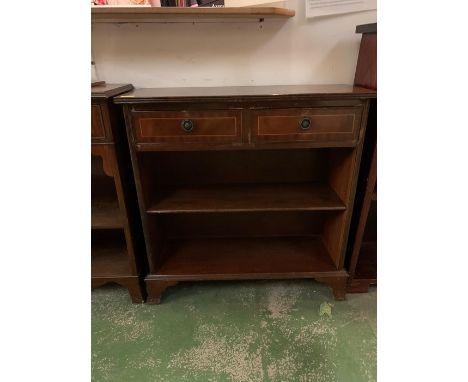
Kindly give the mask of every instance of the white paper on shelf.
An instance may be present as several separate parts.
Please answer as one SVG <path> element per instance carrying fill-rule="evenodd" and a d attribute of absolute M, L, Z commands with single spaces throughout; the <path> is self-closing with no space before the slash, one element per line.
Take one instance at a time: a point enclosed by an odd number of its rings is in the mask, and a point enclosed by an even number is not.
<path fill-rule="evenodd" d="M 377 9 L 377 0 L 305 0 L 306 12 L 306 17 L 310 18 L 331 15 L 341 14 L 364 11 L 369 10 L 373 10 Z"/>

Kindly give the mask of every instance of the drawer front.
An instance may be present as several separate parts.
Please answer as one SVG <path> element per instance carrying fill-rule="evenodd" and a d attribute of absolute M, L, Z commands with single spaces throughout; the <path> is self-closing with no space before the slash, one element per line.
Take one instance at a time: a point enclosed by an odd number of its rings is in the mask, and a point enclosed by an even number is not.
<path fill-rule="evenodd" d="M 105 127 L 101 110 L 101 107 L 98 105 L 91 105 L 91 136 L 92 140 L 101 141 L 99 140 L 103 140 L 107 139 Z"/>
<path fill-rule="evenodd" d="M 254 142 L 263 143 L 286 142 L 350 142 L 357 141 L 359 134 L 361 115 L 361 108 L 349 107 L 351 108 L 327 108 L 305 109 L 285 109 L 262 111 L 254 112 L 252 137 Z"/>
<path fill-rule="evenodd" d="M 242 129 L 241 112 L 235 111 L 213 111 L 199 112 L 191 111 L 183 112 L 156 111 L 152 112 L 134 112 L 134 134 L 136 142 L 141 143 L 157 143 L 176 144 L 205 143 L 221 144 L 226 143 L 240 142 L 242 138 Z"/>

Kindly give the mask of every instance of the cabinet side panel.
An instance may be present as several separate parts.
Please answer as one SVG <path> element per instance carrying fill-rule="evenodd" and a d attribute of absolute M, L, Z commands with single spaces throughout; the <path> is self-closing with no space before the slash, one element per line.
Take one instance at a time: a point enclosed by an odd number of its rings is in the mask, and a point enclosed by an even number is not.
<path fill-rule="evenodd" d="M 149 227 L 149 224 L 146 213 L 146 208 L 144 194 L 142 183 L 142 175 L 141 166 L 135 148 L 135 139 L 133 133 L 131 111 L 129 110 L 130 106 L 124 104 L 124 110 L 125 124 L 127 133 L 128 143 L 136 188 L 138 203 L 141 219 L 148 263 L 150 273 L 154 273 L 161 262 L 156 261 L 156 253 L 162 249 L 162 244 L 157 239 L 159 235 L 150 235 L 150 232 L 156 227 Z"/>
<path fill-rule="evenodd" d="M 354 83 L 355 85 L 376 90 L 377 88 L 377 33 L 367 33 L 362 35 L 358 60 L 356 68 Z"/>
<path fill-rule="evenodd" d="M 341 214 L 330 217 L 324 225 L 323 238 L 324 244 L 327 248 L 333 261 L 338 268 L 342 268 L 344 264 L 344 257 L 347 241 L 351 217 L 353 208 L 360 162 L 363 146 L 363 141 L 367 120 L 369 103 L 366 102 L 362 115 L 358 146 L 353 149 L 339 149 L 330 152 L 329 165 L 329 184 L 341 199 L 346 206 L 346 211 Z"/>

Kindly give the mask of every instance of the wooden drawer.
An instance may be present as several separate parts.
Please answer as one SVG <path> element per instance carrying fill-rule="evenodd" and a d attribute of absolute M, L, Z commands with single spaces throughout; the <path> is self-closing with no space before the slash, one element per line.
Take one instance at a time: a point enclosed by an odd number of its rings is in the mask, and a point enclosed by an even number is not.
<path fill-rule="evenodd" d="M 200 143 L 215 144 L 224 144 L 237 142 L 241 142 L 242 138 L 242 129 L 241 112 L 237 111 L 205 111 L 201 112 L 191 111 L 182 112 L 168 111 L 133 112 L 134 125 L 134 135 L 137 143 L 186 144 Z"/>
<path fill-rule="evenodd" d="M 107 136 L 100 105 L 91 105 L 91 136 L 92 140 L 96 140 L 98 141 L 102 140 L 106 140 Z"/>
<path fill-rule="evenodd" d="M 361 108 L 348 107 L 346 108 L 325 108 L 303 109 L 282 109 L 259 111 L 254 112 L 252 128 L 252 138 L 254 142 L 263 143 L 288 142 L 357 142 L 361 118 Z"/>

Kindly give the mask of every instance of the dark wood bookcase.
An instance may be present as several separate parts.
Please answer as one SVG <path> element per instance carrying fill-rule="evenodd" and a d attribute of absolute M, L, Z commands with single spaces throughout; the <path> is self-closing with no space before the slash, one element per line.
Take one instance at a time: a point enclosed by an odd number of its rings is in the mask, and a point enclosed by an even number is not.
<path fill-rule="evenodd" d="M 108 85 L 92 87 L 91 100 L 91 240 L 91 271 L 92 289 L 108 283 L 117 283 L 127 288 L 134 304 L 143 302 L 144 296 L 139 277 L 144 265 L 144 250 L 140 219 L 136 199 L 136 195 L 128 151 L 128 146 L 124 129 L 124 123 L 121 107 L 112 104 L 112 97 L 132 89 L 132 85 Z"/>
<path fill-rule="evenodd" d="M 114 102 L 123 105 L 150 270 L 146 278 L 149 303 L 159 303 L 164 289 L 182 281 L 254 279 L 314 278 L 331 286 L 336 299 L 344 299 L 348 274 L 344 269 L 344 256 L 358 173 L 369 102 L 376 95 L 373 91 L 350 86 L 334 85 L 328 86 L 290 86 L 215 88 L 139 89 L 114 98 Z"/>
<path fill-rule="evenodd" d="M 369 286 L 377 284 L 377 99 L 370 101 L 368 122 L 364 141 L 363 152 L 355 202 L 355 206 L 350 231 L 350 238 L 348 242 L 347 267 L 350 276 L 348 282 L 348 292 L 368 292 Z M 356 26 L 356 33 L 362 34 L 361 42 L 354 82 L 356 86 L 364 87 L 377 91 L 377 23 Z"/>

